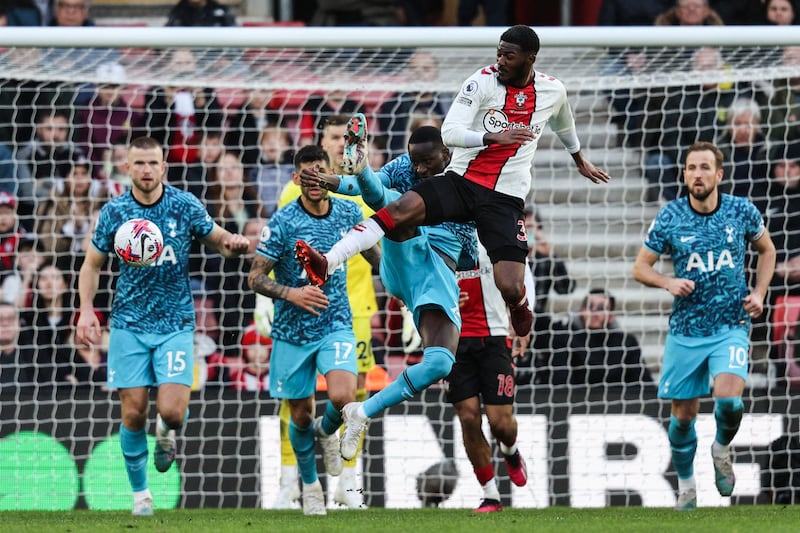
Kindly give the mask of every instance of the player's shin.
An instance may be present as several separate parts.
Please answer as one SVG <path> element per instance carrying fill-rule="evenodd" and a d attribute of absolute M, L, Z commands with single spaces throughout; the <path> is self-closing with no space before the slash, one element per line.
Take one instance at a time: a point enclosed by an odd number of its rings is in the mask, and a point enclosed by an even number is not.
<path fill-rule="evenodd" d="M 318 477 L 315 456 L 315 444 L 313 426 L 312 424 L 305 428 L 301 428 L 294 423 L 294 421 L 290 421 L 289 428 L 289 437 L 294 451 L 297 458 L 298 468 L 302 482 L 309 484 L 314 483 Z"/>
<path fill-rule="evenodd" d="M 328 274 L 333 273 L 336 269 L 350 258 L 363 251 L 369 249 L 380 241 L 385 234 L 384 228 L 376 220 L 373 216 L 356 225 L 325 254 L 328 264 Z"/>

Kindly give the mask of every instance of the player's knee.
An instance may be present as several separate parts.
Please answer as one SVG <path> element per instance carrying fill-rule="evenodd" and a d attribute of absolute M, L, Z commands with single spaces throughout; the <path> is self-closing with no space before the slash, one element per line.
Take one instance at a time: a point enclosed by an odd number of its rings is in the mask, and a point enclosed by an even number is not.
<path fill-rule="evenodd" d="M 330 387 L 328 391 L 328 396 L 329 400 L 337 410 L 341 411 L 342 408 L 348 403 L 355 401 L 355 395 L 354 391 L 350 390 L 332 390 Z"/>
<path fill-rule="evenodd" d="M 470 409 L 459 409 L 457 412 L 460 422 L 464 432 L 465 433 L 472 431 L 480 431 L 482 422 L 482 418 L 480 410 Z"/>
<path fill-rule="evenodd" d="M 454 360 L 452 356 L 444 349 L 437 350 L 427 350 L 424 354 L 423 363 L 427 368 L 429 374 L 437 380 L 445 377 L 450 374 Z"/>
<path fill-rule="evenodd" d="M 731 397 L 727 398 L 715 398 L 715 414 L 716 418 L 721 419 L 730 424 L 733 423 L 738 424 L 742 417 L 744 408 L 744 405 L 741 397 Z"/>
<path fill-rule="evenodd" d="M 508 436 L 516 433 L 516 422 L 511 413 L 503 413 L 493 416 L 488 416 L 489 423 L 491 434 L 496 438 L 502 441 L 507 440 Z"/>

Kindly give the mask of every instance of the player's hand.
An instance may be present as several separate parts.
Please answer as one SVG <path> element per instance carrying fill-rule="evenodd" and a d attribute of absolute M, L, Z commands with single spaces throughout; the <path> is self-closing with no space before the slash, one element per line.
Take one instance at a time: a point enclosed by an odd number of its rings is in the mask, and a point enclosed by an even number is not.
<path fill-rule="evenodd" d="M 468 292 L 464 291 L 460 291 L 459 294 L 459 308 L 463 308 L 463 307 L 467 302 L 469 300 L 469 296 Z"/>
<path fill-rule="evenodd" d="M 665 288 L 671 295 L 678 297 L 683 297 L 687 296 L 693 292 L 695 288 L 695 284 L 694 281 L 682 278 L 671 278 L 668 282 Z"/>
<path fill-rule="evenodd" d="M 289 294 L 289 301 L 299 307 L 316 316 L 320 316 L 320 311 L 324 311 L 329 306 L 329 300 L 321 288 L 311 285 L 301 287 L 292 289 Z"/>
<path fill-rule="evenodd" d="M 250 243 L 249 239 L 239 234 L 231 234 L 228 238 L 223 241 L 223 245 L 226 249 L 235 254 L 242 254 L 248 252 Z"/>
<path fill-rule="evenodd" d="M 514 128 L 500 133 L 490 134 L 485 138 L 491 144 L 508 145 L 521 144 L 525 144 L 534 140 L 534 135 L 528 128 Z"/>
<path fill-rule="evenodd" d="M 518 336 L 514 336 L 512 340 L 512 347 L 511 356 L 513 360 L 524 355 L 526 350 L 530 343 L 531 337 L 531 333 L 523 337 Z"/>
<path fill-rule="evenodd" d="M 99 343 L 101 338 L 101 330 L 99 320 L 93 309 L 80 312 L 78 321 L 76 326 L 75 339 L 77 345 L 85 345 L 89 346 Z"/>
<path fill-rule="evenodd" d="M 577 167 L 580 174 L 592 181 L 594 183 L 605 183 L 609 182 L 611 178 L 605 171 L 588 161 L 583 159 L 581 164 Z"/>
<path fill-rule="evenodd" d="M 325 173 L 315 167 L 316 168 L 303 168 L 299 173 L 301 185 L 305 187 L 318 187 L 334 192 L 338 189 L 340 182 L 339 176 Z"/>
<path fill-rule="evenodd" d="M 744 308 L 748 313 L 751 318 L 758 318 L 763 312 L 763 297 L 760 293 L 753 291 L 747 296 L 743 298 L 743 304 Z"/>

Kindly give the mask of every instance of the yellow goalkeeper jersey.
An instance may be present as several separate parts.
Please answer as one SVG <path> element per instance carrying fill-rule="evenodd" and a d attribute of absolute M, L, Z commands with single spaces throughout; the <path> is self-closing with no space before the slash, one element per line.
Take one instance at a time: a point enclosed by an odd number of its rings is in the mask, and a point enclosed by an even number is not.
<path fill-rule="evenodd" d="M 347 289 L 351 308 L 354 318 L 369 318 L 377 311 L 377 306 L 371 266 L 361 255 L 358 254 L 347 261 Z M 300 186 L 291 181 L 284 188 L 280 195 L 278 207 L 281 207 L 298 198 L 301 193 Z M 328 193 L 333 196 L 352 201 L 360 206 L 365 219 L 375 212 L 365 204 L 360 196 L 348 196 L 335 193 Z"/>

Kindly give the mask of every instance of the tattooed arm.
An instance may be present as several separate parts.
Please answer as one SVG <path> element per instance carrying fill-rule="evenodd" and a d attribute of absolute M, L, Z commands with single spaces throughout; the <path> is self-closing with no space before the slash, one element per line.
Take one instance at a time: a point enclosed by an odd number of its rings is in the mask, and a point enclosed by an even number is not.
<path fill-rule="evenodd" d="M 290 287 L 279 283 L 269 276 L 276 262 L 257 253 L 251 266 L 248 280 L 250 288 L 257 293 L 271 298 L 275 300 L 285 300 L 303 309 L 316 316 L 320 316 L 320 311 L 326 309 L 329 303 L 328 298 L 319 287 L 309 285 L 301 287 Z"/>

